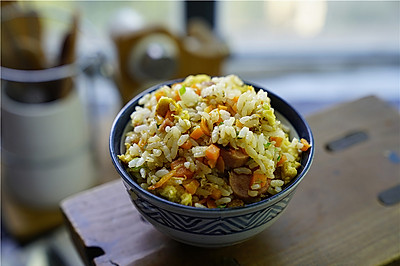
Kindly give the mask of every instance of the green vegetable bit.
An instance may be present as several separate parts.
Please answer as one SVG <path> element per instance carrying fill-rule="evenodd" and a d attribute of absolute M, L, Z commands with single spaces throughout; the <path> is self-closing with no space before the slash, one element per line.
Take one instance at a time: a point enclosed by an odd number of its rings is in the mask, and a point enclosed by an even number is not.
<path fill-rule="evenodd" d="M 182 95 L 186 92 L 186 87 L 183 85 L 179 90 L 179 94 Z"/>
<path fill-rule="evenodd" d="M 270 142 L 268 142 L 264 144 L 265 149 L 268 149 L 269 147 L 272 143 Z"/>
<path fill-rule="evenodd" d="M 135 167 L 129 168 L 129 171 L 132 172 L 139 172 L 142 167 L 143 169 L 143 166 L 138 166 L 140 167 Z"/>

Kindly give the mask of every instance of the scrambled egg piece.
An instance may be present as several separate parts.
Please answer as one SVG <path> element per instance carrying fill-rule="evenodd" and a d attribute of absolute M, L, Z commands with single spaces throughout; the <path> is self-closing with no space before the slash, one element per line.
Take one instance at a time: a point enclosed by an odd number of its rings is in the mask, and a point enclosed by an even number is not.
<path fill-rule="evenodd" d="M 122 155 L 118 155 L 118 158 L 123 162 L 127 164 L 134 158 L 127 152 L 126 153 Z M 129 149 L 131 145 L 129 143 L 125 143 L 126 151 L 128 151 L 128 149 Z"/>
<path fill-rule="evenodd" d="M 184 205 L 191 206 L 192 204 L 192 195 L 188 193 L 185 193 L 181 195 L 181 201 L 180 203 Z"/>
<path fill-rule="evenodd" d="M 207 75 L 201 74 L 203 75 L 191 75 L 186 78 L 182 84 L 190 87 L 191 85 L 201 83 L 205 81 L 210 81 L 211 79 L 211 77 Z"/>
<path fill-rule="evenodd" d="M 159 192 L 162 196 L 171 201 L 175 202 L 179 201 L 180 197 L 177 196 L 177 192 L 178 192 L 175 186 L 171 185 L 166 185 L 168 186 L 163 187 Z"/>
<path fill-rule="evenodd" d="M 180 113 L 182 110 L 181 106 L 175 102 L 172 98 L 162 96 L 159 100 L 156 107 L 156 114 L 161 115 L 159 116 L 165 117 L 166 113 L 171 109 L 170 104 L 171 106 L 171 103 L 175 110 L 173 110 L 177 113 Z"/>
<path fill-rule="evenodd" d="M 118 155 L 118 158 L 123 162 L 127 164 L 134 158 L 130 157 L 132 156 L 128 154 L 124 154 L 122 155 Z"/>
<path fill-rule="evenodd" d="M 264 102 L 263 107 L 262 116 L 268 120 L 269 125 L 274 126 L 276 121 L 276 117 L 274 113 L 274 109 L 269 106 L 269 104 L 265 103 Z"/>
<path fill-rule="evenodd" d="M 178 186 L 171 185 L 167 185 L 163 187 L 162 187 L 159 192 L 161 196 L 165 197 L 168 200 L 182 204 L 191 206 L 192 204 L 192 195 L 186 192 L 182 187 Z"/>
<path fill-rule="evenodd" d="M 297 169 L 301 164 L 298 162 L 286 162 L 283 164 L 282 173 L 283 178 L 286 182 L 286 180 L 290 180 L 297 175 Z"/>

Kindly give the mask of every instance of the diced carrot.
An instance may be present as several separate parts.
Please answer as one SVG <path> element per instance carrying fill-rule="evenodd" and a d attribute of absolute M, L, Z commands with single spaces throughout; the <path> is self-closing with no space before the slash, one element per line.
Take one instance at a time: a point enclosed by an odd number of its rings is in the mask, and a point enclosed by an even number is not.
<path fill-rule="evenodd" d="M 216 167 L 219 172 L 223 173 L 225 170 L 225 163 L 222 156 L 219 156 L 217 160 Z"/>
<path fill-rule="evenodd" d="M 179 157 L 181 158 L 179 158 L 176 160 L 172 161 L 170 166 L 172 170 L 179 168 L 183 166 L 185 161 L 186 161 L 185 158 Z"/>
<path fill-rule="evenodd" d="M 191 144 L 190 140 L 187 140 L 185 143 L 180 146 L 181 147 L 184 149 L 188 150 L 189 149 L 192 147 L 192 142 Z"/>
<path fill-rule="evenodd" d="M 277 166 L 283 165 L 283 164 L 287 159 L 288 158 L 284 155 L 283 154 L 277 164 Z"/>
<path fill-rule="evenodd" d="M 210 196 L 215 200 L 217 200 L 221 198 L 222 194 L 220 189 L 214 188 L 216 189 L 213 189 L 211 194 Z"/>
<path fill-rule="evenodd" d="M 205 157 L 208 159 L 216 162 L 220 154 L 220 148 L 217 146 L 213 144 L 212 144 L 206 148 Z"/>
<path fill-rule="evenodd" d="M 153 190 L 157 188 L 162 187 L 171 177 L 175 175 L 175 170 L 170 171 L 168 174 L 167 174 L 161 177 L 161 178 L 158 182 L 153 185 L 147 188 L 150 190 Z"/>
<path fill-rule="evenodd" d="M 174 93 L 174 100 L 176 101 L 180 101 L 181 99 L 180 95 L 179 94 L 178 90 L 175 90 Z"/>
<path fill-rule="evenodd" d="M 210 208 L 217 208 L 215 201 L 214 199 L 213 201 L 213 199 L 209 197 L 208 199 L 207 197 L 207 207 Z"/>
<path fill-rule="evenodd" d="M 176 171 L 175 176 L 178 177 L 192 178 L 194 174 L 194 173 L 184 166 L 185 160 L 185 158 L 182 158 L 182 157 L 172 162 L 171 163 L 170 168 L 171 166 L 171 170 L 175 170 Z"/>
<path fill-rule="evenodd" d="M 308 142 L 308 141 L 303 138 L 300 139 L 302 140 L 300 140 L 303 145 L 303 148 L 302 146 L 301 151 L 307 151 L 311 146 Z"/>
<path fill-rule="evenodd" d="M 205 134 L 208 136 L 212 135 L 211 134 L 206 121 L 203 117 L 201 118 L 200 127 L 204 133 Z"/>
<path fill-rule="evenodd" d="M 237 102 L 235 102 L 232 106 L 232 110 L 236 113 L 237 113 Z"/>
<path fill-rule="evenodd" d="M 158 101 L 162 96 L 166 96 L 164 91 L 160 90 L 158 90 L 155 94 L 156 100 Z"/>
<path fill-rule="evenodd" d="M 199 127 L 195 129 L 190 135 L 190 137 L 196 140 L 203 136 L 204 134 L 203 130 Z"/>
<path fill-rule="evenodd" d="M 216 166 L 218 158 L 219 158 L 220 150 L 220 148 L 213 144 L 212 144 L 206 148 L 205 156 L 207 160 L 208 165 L 212 168 L 213 168 Z"/>
<path fill-rule="evenodd" d="M 195 84 L 194 83 L 191 87 L 194 91 L 196 94 L 200 96 L 201 94 L 201 89 Z"/>
<path fill-rule="evenodd" d="M 283 139 L 284 138 L 271 136 L 269 139 L 271 140 L 269 141 L 275 141 L 275 145 L 276 147 L 280 147 L 282 143 Z"/>
<path fill-rule="evenodd" d="M 228 107 L 223 105 L 218 105 L 218 107 L 219 109 L 227 111 L 228 109 Z"/>
<path fill-rule="evenodd" d="M 209 168 L 215 168 L 215 167 L 217 163 L 217 161 L 206 159 L 206 163 L 211 167 Z"/>
<path fill-rule="evenodd" d="M 175 176 L 178 177 L 184 177 L 186 179 L 190 178 L 189 179 L 193 177 L 194 173 L 189 170 L 189 169 L 182 165 L 183 166 L 176 169 L 176 173 Z"/>
<path fill-rule="evenodd" d="M 239 98 L 239 96 L 235 96 L 233 99 L 233 100 L 236 104 Z"/>
<path fill-rule="evenodd" d="M 232 108 L 232 106 L 228 106 L 228 110 L 227 110 L 231 115 L 233 118 L 236 114 L 236 113 Z"/>
<path fill-rule="evenodd" d="M 250 181 L 250 189 L 254 184 L 258 184 L 261 186 L 259 187 L 264 187 L 267 183 L 267 176 L 264 174 L 257 172 L 254 172 Z"/>
<path fill-rule="evenodd" d="M 191 195 L 195 194 L 196 191 L 200 184 L 198 180 L 194 179 L 189 179 L 191 180 L 185 180 L 188 182 L 184 182 L 182 185 L 184 186 L 188 193 L 193 194 Z"/>

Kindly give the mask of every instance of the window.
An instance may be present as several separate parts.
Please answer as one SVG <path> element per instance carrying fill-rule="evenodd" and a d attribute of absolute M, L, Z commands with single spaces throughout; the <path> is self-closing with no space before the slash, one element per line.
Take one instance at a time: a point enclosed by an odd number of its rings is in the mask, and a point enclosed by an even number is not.
<path fill-rule="evenodd" d="M 400 3 L 395 1 L 326 1 L 220 1 L 217 6 L 218 12 L 217 19 L 218 31 L 229 43 L 235 53 L 242 54 L 279 54 L 292 53 L 341 52 L 398 51 L 399 43 Z"/>
<path fill-rule="evenodd" d="M 343 101 L 347 101 L 373 94 L 391 103 L 400 109 L 400 84 L 399 80 L 400 68 L 400 1 L 324 1 L 220 1 L 217 5 L 217 33 L 228 42 L 233 56 L 226 68 L 226 73 L 239 73 L 241 77 L 269 88 L 299 108 L 301 112 L 306 113 L 319 110 L 321 107 Z"/>
<path fill-rule="evenodd" d="M 244 79 L 253 81 L 270 88 L 291 102 L 307 102 L 316 103 L 349 100 L 367 95 L 374 94 L 400 107 L 400 88 L 398 79 L 400 70 L 400 1 L 331 1 L 321 0 L 319 1 L 215 1 L 215 30 L 219 37 L 228 43 L 231 55 L 224 69 L 225 74 L 236 73 Z M 120 30 L 118 26 L 130 19 L 124 26 L 134 26 L 132 16 L 138 15 L 144 24 L 161 24 L 178 34 L 183 34 L 185 29 L 185 8 L 184 1 L 129 1 L 125 2 L 113 1 L 83 1 L 47 2 L 37 1 L 32 3 L 41 8 L 53 6 L 69 9 L 79 9 L 84 17 L 91 22 L 103 40 L 109 39 L 111 31 Z"/>

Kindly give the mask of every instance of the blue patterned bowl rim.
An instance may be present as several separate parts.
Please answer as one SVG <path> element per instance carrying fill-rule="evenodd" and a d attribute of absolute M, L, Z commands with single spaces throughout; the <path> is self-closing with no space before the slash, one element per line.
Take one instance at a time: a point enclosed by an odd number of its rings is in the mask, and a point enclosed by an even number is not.
<path fill-rule="evenodd" d="M 250 82 L 243 80 L 245 84 L 253 86 L 257 92 L 261 89 L 267 92 L 271 102 L 271 106 L 287 119 L 292 125 L 297 132 L 299 138 L 304 138 L 310 143 L 311 147 L 308 151 L 303 152 L 301 159 L 300 173 L 280 192 L 274 195 L 255 203 L 247 204 L 243 207 L 231 208 L 226 208 L 206 209 L 187 206 L 172 202 L 157 196 L 142 188 L 135 182 L 127 171 L 125 166 L 120 162 L 117 156 L 121 154 L 121 144 L 124 139 L 123 135 L 127 127 L 129 126 L 130 116 L 138 105 L 139 99 L 145 95 L 165 85 L 171 85 L 178 82 L 181 82 L 185 79 L 175 79 L 155 85 L 137 95 L 124 106 L 117 115 L 112 125 L 109 140 L 109 150 L 113 165 L 122 178 L 138 196 L 144 197 L 160 204 L 164 204 L 173 209 L 192 212 L 222 213 L 226 213 L 232 214 L 236 212 L 243 212 L 244 207 L 249 211 L 252 209 L 258 209 L 261 207 L 267 207 L 279 201 L 292 192 L 305 176 L 311 166 L 315 152 L 313 135 L 310 127 L 305 119 L 288 103 L 280 97 L 267 89 Z"/>

